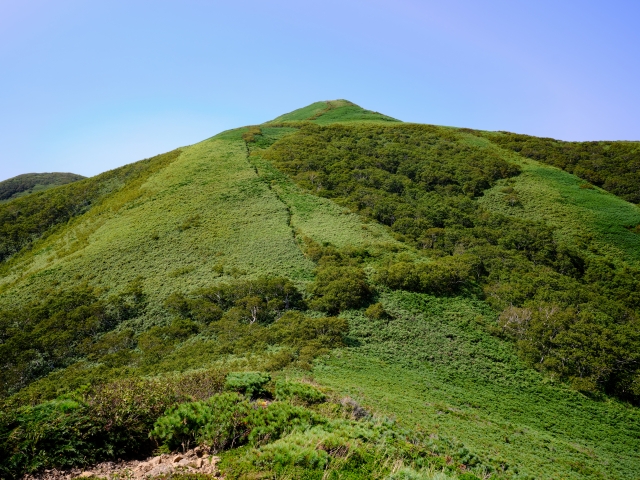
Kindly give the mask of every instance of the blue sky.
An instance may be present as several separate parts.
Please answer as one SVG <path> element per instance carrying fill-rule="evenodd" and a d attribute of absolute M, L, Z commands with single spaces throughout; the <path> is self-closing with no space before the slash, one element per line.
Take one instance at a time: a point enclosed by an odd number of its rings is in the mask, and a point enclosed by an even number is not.
<path fill-rule="evenodd" d="M 230 2 L 226 1 L 0 0 L 0 180 L 25 172 L 64 171 L 90 175 L 198 141 L 228 128 L 259 123 L 318 100 L 343 98 L 406 121 L 519 132 L 568 140 L 640 139 L 640 1 L 457 0 L 349 0 L 316 2 L 279 0 Z"/>

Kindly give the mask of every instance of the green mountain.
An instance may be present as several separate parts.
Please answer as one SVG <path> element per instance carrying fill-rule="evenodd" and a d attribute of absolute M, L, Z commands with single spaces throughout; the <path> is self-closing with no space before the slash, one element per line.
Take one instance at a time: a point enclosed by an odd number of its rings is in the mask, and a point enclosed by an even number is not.
<path fill-rule="evenodd" d="M 640 478 L 640 209 L 636 195 L 638 142 L 561 142 L 520 135 L 406 123 L 342 100 L 315 103 L 262 124 L 226 131 L 204 141 L 98 175 L 0 204 L 0 473 L 8 479 L 45 469 L 84 466 L 106 459 L 143 456 L 206 444 L 220 455 L 224 478 L 472 479 L 477 478 Z"/>
<path fill-rule="evenodd" d="M 36 192 L 81 180 L 86 177 L 76 174 L 55 172 L 53 173 L 32 173 L 19 175 L 0 182 L 0 201 L 6 201 Z"/>

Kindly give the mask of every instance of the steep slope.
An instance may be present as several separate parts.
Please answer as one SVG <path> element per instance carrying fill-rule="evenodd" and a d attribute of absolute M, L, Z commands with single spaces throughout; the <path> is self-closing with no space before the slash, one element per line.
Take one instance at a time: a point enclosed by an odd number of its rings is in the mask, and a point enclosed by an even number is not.
<path fill-rule="evenodd" d="M 271 179 L 262 178 L 247 158 L 247 148 L 242 136 L 244 129 L 222 134 L 193 146 L 183 148 L 177 158 L 137 184 L 128 185 L 111 194 L 95 207 L 11 262 L 10 268 L 0 281 L 3 304 L 16 303 L 30 299 L 53 283 L 62 289 L 83 280 L 115 293 L 132 280 L 142 276 L 142 289 L 151 293 L 147 318 L 163 318 L 161 303 L 171 292 L 193 289 L 224 279 L 272 274 L 284 275 L 299 282 L 312 279 L 313 264 L 303 256 L 295 236 L 295 230 L 319 242 L 331 241 L 340 246 L 347 244 L 358 246 L 394 241 L 382 228 L 374 226 L 364 231 L 360 219 L 328 202 L 300 192 L 292 183 L 280 177 L 278 189 L 286 188 L 285 198 L 292 203 L 292 212 L 271 186 Z M 323 221 L 333 224 L 331 229 L 317 228 Z"/>
<path fill-rule="evenodd" d="M 213 399 L 261 412 L 274 397 L 275 414 L 267 419 L 248 417 L 259 433 L 245 432 L 241 448 L 221 447 L 223 471 L 228 478 L 569 478 L 633 478 L 640 475 L 639 409 L 608 394 L 635 402 L 638 378 L 638 235 L 631 227 L 640 223 L 640 208 L 597 188 L 581 188 L 584 182 L 571 174 L 520 155 L 483 132 L 403 123 L 343 100 L 316 103 L 261 125 L 229 130 L 197 144 L 76 183 L 15 200 L 0 209 L 4 239 L 13 237 L 0 276 L 0 378 L 7 405 L 0 417 L 0 471 L 8 474 L 91 462 L 125 455 L 144 456 L 155 448 L 176 449 L 202 438 L 196 413 L 219 407 Z M 244 400 L 232 400 L 223 389 L 242 392 Z M 175 419 L 183 437 L 170 437 Z"/>
<path fill-rule="evenodd" d="M 83 176 L 71 173 L 63 173 L 56 172 L 52 173 L 35 173 L 23 174 L 0 182 L 0 201 L 6 201 L 21 196 L 74 182 L 85 178 Z"/>

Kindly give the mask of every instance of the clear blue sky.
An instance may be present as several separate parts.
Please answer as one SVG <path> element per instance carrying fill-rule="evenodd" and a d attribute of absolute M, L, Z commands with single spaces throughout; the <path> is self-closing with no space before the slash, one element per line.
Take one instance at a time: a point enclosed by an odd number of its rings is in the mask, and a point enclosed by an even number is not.
<path fill-rule="evenodd" d="M 640 141 L 640 2 L 636 0 L 581 1 L 573 0 L 410 0 L 240 1 L 0 0 L 0 180 L 25 172 L 66 171 L 90 175 L 198 141 L 228 128 L 259 123 L 318 100 L 343 98 L 406 121 L 519 132 L 568 140 L 624 139 Z"/>

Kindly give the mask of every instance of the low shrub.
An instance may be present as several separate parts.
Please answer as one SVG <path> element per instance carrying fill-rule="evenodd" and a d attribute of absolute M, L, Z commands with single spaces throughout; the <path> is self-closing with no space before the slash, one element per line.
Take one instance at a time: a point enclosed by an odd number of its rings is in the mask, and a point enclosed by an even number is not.
<path fill-rule="evenodd" d="M 292 405 L 286 402 L 274 402 L 266 407 L 253 410 L 249 416 L 247 422 L 251 429 L 249 436 L 249 442 L 253 445 L 263 445 L 274 441 L 295 430 L 304 430 L 313 426 L 327 423 L 327 420 L 320 415 L 306 408 Z"/>
<path fill-rule="evenodd" d="M 126 458 L 150 455 L 156 446 L 149 437 L 149 432 L 163 413 L 181 402 L 209 397 L 222 389 L 225 376 L 221 371 L 203 371 L 183 375 L 152 380 L 134 379 L 119 380 L 98 387 L 90 391 L 85 389 L 58 399 L 42 403 L 36 406 L 11 407 L 7 404 L 0 412 L 0 478 L 15 478 L 44 469 L 76 467 L 114 458 Z"/>
<path fill-rule="evenodd" d="M 365 311 L 365 315 L 370 318 L 378 320 L 384 320 L 389 318 L 390 316 L 386 311 L 381 303 L 378 302 L 369 306 Z"/>
<path fill-rule="evenodd" d="M 360 267 L 349 267 L 327 266 L 318 269 L 315 282 L 310 289 L 314 297 L 309 304 L 312 308 L 332 314 L 336 314 L 342 311 L 363 306 L 369 299 L 372 293 L 367 281 L 365 272 Z"/>
<path fill-rule="evenodd" d="M 276 386 L 275 395 L 277 400 L 288 400 L 297 403 L 301 403 L 306 405 L 310 405 L 324 402 L 326 399 L 326 395 L 313 386 L 305 383 L 286 381 L 277 381 Z"/>
<path fill-rule="evenodd" d="M 379 270 L 373 279 L 389 288 L 440 295 L 453 295 L 458 293 L 478 279 L 478 273 L 482 268 L 480 259 L 475 255 L 459 255 L 444 257 L 432 263 L 399 262 L 391 264 Z"/>
<path fill-rule="evenodd" d="M 238 392 L 243 394 L 250 398 L 260 396 L 266 393 L 264 389 L 265 385 L 272 379 L 268 373 L 256 372 L 232 372 L 227 375 L 225 386 L 226 389 Z"/>
<path fill-rule="evenodd" d="M 246 419 L 251 409 L 249 402 L 243 397 L 236 393 L 229 392 L 216 395 L 205 402 L 190 402 L 181 404 L 171 409 L 156 421 L 150 436 L 161 442 L 164 451 L 170 451 L 179 448 L 185 451 L 195 444 L 206 444 L 217 452 L 243 444 L 246 440 L 249 431 Z"/>

